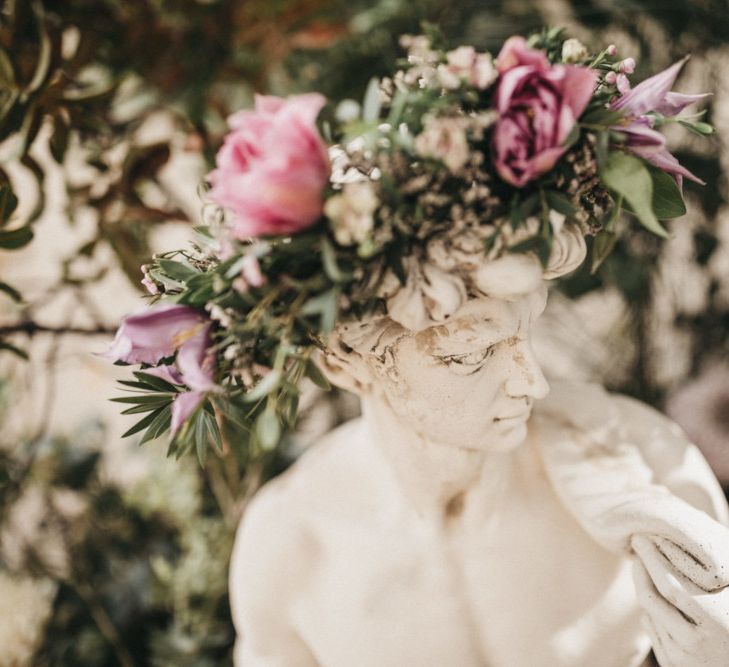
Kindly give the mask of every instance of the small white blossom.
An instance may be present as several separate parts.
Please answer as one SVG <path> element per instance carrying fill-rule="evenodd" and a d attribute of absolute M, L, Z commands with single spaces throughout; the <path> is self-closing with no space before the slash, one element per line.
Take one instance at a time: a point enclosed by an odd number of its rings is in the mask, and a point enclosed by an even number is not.
<path fill-rule="evenodd" d="M 266 282 L 266 278 L 261 269 L 258 259 L 254 254 L 249 253 L 242 259 L 241 277 L 252 287 L 262 287 Z"/>
<path fill-rule="evenodd" d="M 437 75 L 440 85 L 447 90 L 457 90 L 462 85 L 462 78 L 446 65 L 440 64 L 437 69 Z"/>
<path fill-rule="evenodd" d="M 498 73 L 494 64 L 491 54 L 478 54 L 472 70 L 471 83 L 477 88 L 483 90 L 488 88 L 495 82 L 498 77 Z"/>
<path fill-rule="evenodd" d="M 421 156 L 441 160 L 451 171 L 457 172 L 468 162 L 470 151 L 466 135 L 463 119 L 459 118 L 438 118 L 429 115 L 425 120 L 425 127 L 422 133 L 416 137 L 415 146 L 417 151 Z"/>
<path fill-rule="evenodd" d="M 341 122 L 349 122 L 359 118 L 361 110 L 360 104 L 356 101 L 351 99 L 345 99 L 337 106 L 335 114 L 337 120 Z"/>
<path fill-rule="evenodd" d="M 368 181 L 362 181 L 343 185 L 342 192 L 331 197 L 327 201 L 324 208 L 325 215 L 330 219 L 336 241 L 341 245 L 359 244 L 366 239 L 374 226 L 374 213 L 380 203 L 372 183 Z"/>
<path fill-rule="evenodd" d="M 566 63 L 576 63 L 585 60 L 589 55 L 588 51 L 585 45 L 581 43 L 578 39 L 572 38 L 567 40 L 563 43 L 562 52 L 562 60 Z"/>
<path fill-rule="evenodd" d="M 481 54 L 476 52 L 474 48 L 469 46 L 462 46 L 447 53 L 447 66 L 441 66 L 449 72 L 479 89 L 486 89 L 497 79 L 498 73 L 494 65 L 491 55 L 487 53 Z"/>
<path fill-rule="evenodd" d="M 461 46 L 445 54 L 449 65 L 457 71 L 466 72 L 470 71 L 471 68 L 476 59 L 476 50 L 471 46 Z"/>
<path fill-rule="evenodd" d="M 206 304 L 206 310 L 208 310 L 211 319 L 220 323 L 222 327 L 227 328 L 232 324 L 232 319 L 224 309 L 219 306 L 215 304 Z"/>

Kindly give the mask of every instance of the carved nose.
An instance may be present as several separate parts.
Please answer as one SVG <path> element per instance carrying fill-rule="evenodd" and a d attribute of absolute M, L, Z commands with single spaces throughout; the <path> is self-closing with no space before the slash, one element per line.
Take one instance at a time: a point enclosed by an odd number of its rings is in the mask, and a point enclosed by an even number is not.
<path fill-rule="evenodd" d="M 517 398 L 524 397 L 530 397 L 536 399 L 544 398 L 549 393 L 549 386 L 536 359 L 528 341 L 519 341 L 512 346 L 512 361 L 504 387 L 505 391 L 509 396 Z"/>

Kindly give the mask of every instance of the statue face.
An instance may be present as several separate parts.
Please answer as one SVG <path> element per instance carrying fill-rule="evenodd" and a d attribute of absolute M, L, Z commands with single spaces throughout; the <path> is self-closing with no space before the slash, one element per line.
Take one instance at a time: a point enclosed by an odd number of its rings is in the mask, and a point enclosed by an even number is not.
<path fill-rule="evenodd" d="M 545 397 L 548 386 L 533 355 L 529 340 L 531 326 L 546 306 L 546 288 L 541 288 L 511 301 L 483 297 L 468 301 L 444 324 L 406 335 L 393 345 L 386 371 L 378 372 L 377 386 L 400 419 L 407 427 L 438 442 L 468 449 L 497 451 L 510 449 L 524 440 L 533 399 Z"/>

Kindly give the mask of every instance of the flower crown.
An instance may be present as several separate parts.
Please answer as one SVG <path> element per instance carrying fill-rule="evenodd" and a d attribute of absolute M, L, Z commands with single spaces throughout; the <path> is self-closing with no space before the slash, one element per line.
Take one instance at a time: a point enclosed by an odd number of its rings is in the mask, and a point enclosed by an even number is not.
<path fill-rule="evenodd" d="M 142 443 L 170 432 L 170 453 L 179 456 L 194 448 L 203 462 L 210 445 L 222 450 L 233 440 L 246 457 L 275 448 L 296 421 L 300 381 L 306 376 L 321 386 L 329 386 L 311 356 L 339 322 L 385 314 L 412 330 L 446 319 L 472 293 L 491 294 L 506 263 L 509 275 L 554 277 L 575 268 L 585 257 L 585 237 L 591 237 L 593 271 L 615 245 L 617 216 L 625 209 L 654 234 L 668 236 L 660 221 L 683 215 L 682 177 L 701 182 L 669 153 L 659 127 L 673 119 L 696 132 L 708 135 L 713 129 L 695 116 L 674 117 L 702 96 L 670 92 L 684 60 L 632 88 L 629 79 L 636 65 L 632 58 L 618 59 L 613 45 L 592 56 L 580 42 L 552 28 L 530 38 L 510 37 L 495 59 L 466 45 L 446 52 L 433 36 L 403 36 L 408 61 L 392 78 L 371 81 L 361 106 L 350 99 L 322 115 L 326 100 L 316 93 L 284 99 L 257 95 L 254 109 L 236 112 L 209 179 L 208 197 L 216 212 L 210 224 L 196 228 L 197 240 L 191 249 L 163 253 L 143 269 L 143 282 L 156 305 L 144 313 L 125 318 L 107 355 L 122 364 L 142 364 L 134 379 L 121 382 L 134 393 L 114 400 L 130 405 L 123 413 L 145 415 L 125 435 L 143 432 Z"/>

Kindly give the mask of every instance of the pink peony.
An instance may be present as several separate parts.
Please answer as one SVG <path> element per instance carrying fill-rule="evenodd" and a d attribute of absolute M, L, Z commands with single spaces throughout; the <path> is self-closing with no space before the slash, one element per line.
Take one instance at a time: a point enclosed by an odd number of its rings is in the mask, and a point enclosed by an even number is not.
<path fill-rule="evenodd" d="M 569 65 L 550 65 L 543 51 L 529 48 L 522 37 L 511 37 L 504 45 L 497 59 L 497 66 L 500 76 L 496 97 L 496 105 L 499 117 L 494 130 L 492 145 L 495 166 L 502 179 L 520 188 L 551 169 L 566 150 L 564 143 L 593 94 L 598 73 L 585 67 Z"/>
<path fill-rule="evenodd" d="M 256 96 L 255 109 L 238 112 L 229 118 L 230 131 L 216 158 L 216 168 L 210 175 L 212 200 L 233 212 L 232 232 L 239 239 L 271 235 L 285 235 L 300 231 L 312 225 L 321 215 L 323 207 L 323 190 L 329 179 L 330 167 L 327 149 L 314 123 L 326 100 L 320 94 L 306 94 L 285 99 L 269 96 Z"/>

